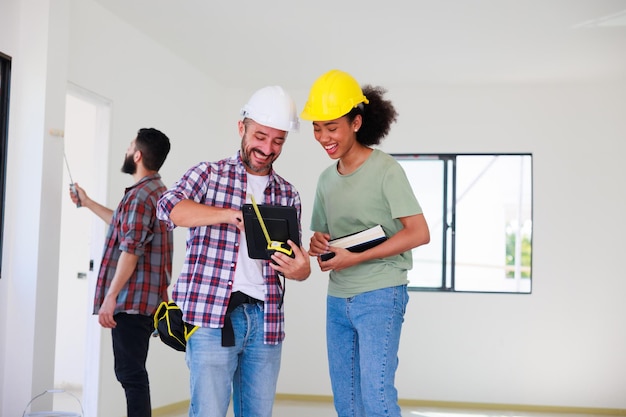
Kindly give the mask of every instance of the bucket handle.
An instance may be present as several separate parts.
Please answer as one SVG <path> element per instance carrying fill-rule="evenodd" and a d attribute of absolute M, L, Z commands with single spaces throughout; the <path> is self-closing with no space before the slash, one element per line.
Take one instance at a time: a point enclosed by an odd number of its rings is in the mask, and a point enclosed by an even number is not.
<path fill-rule="evenodd" d="M 49 389 L 44 391 L 36 396 L 32 398 L 25 408 L 23 412 L 22 417 L 25 417 L 26 413 L 26 412 L 32 403 L 37 399 L 49 393 L 51 394 L 60 393 L 64 393 L 69 395 L 75 399 L 78 403 L 80 407 L 81 411 L 81 417 L 85 416 L 84 415 L 84 412 L 82 406 L 82 404 L 78 398 L 73 394 L 69 392 L 62 389 Z"/>

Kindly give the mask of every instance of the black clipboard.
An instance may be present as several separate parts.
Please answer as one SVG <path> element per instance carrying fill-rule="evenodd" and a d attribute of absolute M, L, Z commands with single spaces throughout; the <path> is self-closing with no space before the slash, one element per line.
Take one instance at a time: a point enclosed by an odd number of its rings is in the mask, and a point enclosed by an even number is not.
<path fill-rule="evenodd" d="M 297 217 L 297 209 L 293 206 L 282 206 L 261 204 L 257 206 L 262 217 L 271 240 L 283 242 L 287 245 L 287 240 L 290 239 L 300 247 L 299 229 Z M 262 259 L 269 260 L 273 251 L 268 250 L 268 243 L 266 239 L 259 220 L 252 204 L 245 204 L 242 208 L 245 231 L 249 257 L 253 259 Z"/>

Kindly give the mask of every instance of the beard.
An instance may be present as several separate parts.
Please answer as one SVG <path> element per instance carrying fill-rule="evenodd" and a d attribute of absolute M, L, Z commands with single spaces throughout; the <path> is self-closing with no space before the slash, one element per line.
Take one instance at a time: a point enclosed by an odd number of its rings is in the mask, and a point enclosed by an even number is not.
<path fill-rule="evenodd" d="M 136 163 L 134 162 L 133 155 L 126 155 L 123 164 L 121 168 L 121 171 L 126 174 L 134 175 L 136 173 L 137 167 Z"/>
<path fill-rule="evenodd" d="M 241 149 L 241 158 L 243 162 L 252 172 L 262 174 L 270 171 L 273 163 L 276 158 L 276 154 L 270 154 L 267 163 L 260 165 L 253 165 L 251 154 L 256 151 L 262 155 L 266 155 L 256 148 L 251 148 L 247 146 L 246 140 L 243 139 Z"/>

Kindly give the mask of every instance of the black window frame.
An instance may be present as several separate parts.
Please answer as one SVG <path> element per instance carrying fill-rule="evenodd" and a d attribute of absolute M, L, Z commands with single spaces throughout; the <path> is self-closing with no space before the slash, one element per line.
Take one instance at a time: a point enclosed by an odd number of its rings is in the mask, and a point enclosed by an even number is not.
<path fill-rule="evenodd" d="M 0 52 L 0 280 L 2 277 L 2 259 L 4 236 L 4 218 L 5 208 L 7 163 L 8 141 L 9 109 L 11 70 L 11 57 Z"/>

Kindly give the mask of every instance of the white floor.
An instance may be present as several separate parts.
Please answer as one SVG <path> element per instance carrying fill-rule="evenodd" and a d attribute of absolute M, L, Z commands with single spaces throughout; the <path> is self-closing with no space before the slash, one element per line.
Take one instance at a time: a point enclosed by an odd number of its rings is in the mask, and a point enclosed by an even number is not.
<path fill-rule="evenodd" d="M 502 410 L 452 409 L 425 407 L 413 407 L 403 406 L 402 411 L 402 417 L 607 417 L 607 414 L 584 414 L 537 412 Z M 273 417 L 336 417 L 332 403 L 316 401 L 301 401 L 280 399 L 275 402 Z M 69 412 L 76 412 L 75 417 L 85 417 L 78 412 L 80 405 L 74 397 L 66 394 L 55 394 L 54 403 L 54 410 L 61 410 Z M 160 411 L 155 412 L 153 417 L 189 417 L 185 406 L 180 409 L 166 414 Z M 74 414 L 50 414 L 50 416 L 70 416 L 74 417 Z M 231 409 L 226 417 L 235 417 Z M 75 392 L 76 397 L 80 398 L 80 392 Z"/>
<path fill-rule="evenodd" d="M 594 414 L 549 413 L 533 412 L 521 412 L 506 410 L 477 410 L 455 409 L 446 409 L 427 407 L 402 407 L 402 416 L 405 417 L 607 417 L 606 415 Z M 273 417 L 336 417 L 337 415 L 331 403 L 298 401 L 280 400 L 275 403 Z M 159 417 L 188 417 L 187 410 L 181 410 L 181 412 L 167 415 L 159 415 Z M 226 417 L 233 417 L 232 410 Z"/>

